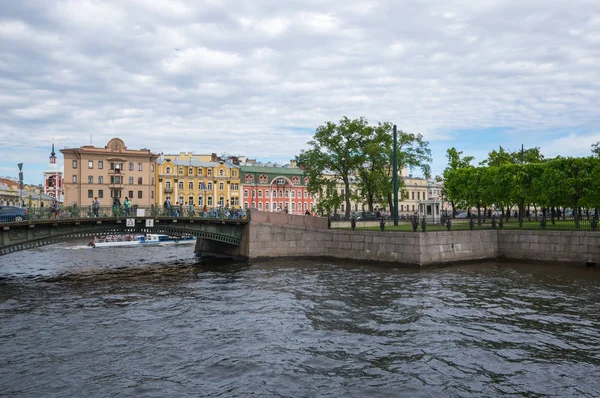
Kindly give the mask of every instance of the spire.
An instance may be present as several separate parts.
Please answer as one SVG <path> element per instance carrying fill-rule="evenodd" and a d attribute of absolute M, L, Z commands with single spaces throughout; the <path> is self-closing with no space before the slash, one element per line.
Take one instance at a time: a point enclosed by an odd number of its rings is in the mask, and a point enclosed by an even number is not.
<path fill-rule="evenodd" d="M 56 164 L 56 157 L 54 144 L 54 140 L 53 138 L 52 145 L 52 149 L 50 159 L 50 164 Z"/>

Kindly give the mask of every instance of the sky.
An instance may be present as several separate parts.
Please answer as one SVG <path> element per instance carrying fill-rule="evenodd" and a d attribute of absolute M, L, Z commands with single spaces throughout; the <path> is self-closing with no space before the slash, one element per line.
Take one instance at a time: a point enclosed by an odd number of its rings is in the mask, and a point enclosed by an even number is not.
<path fill-rule="evenodd" d="M 538 146 L 544 156 L 589 156 L 591 144 L 600 140 L 600 6 L 597 1 L 457 0 L 380 1 L 376 0 L 199 1 L 159 0 L 0 0 L 0 176 L 18 176 L 17 163 L 24 163 L 25 182 L 41 183 L 53 139 L 57 149 L 87 145 L 105 146 L 112 137 L 120 137 L 130 149 L 148 148 L 157 153 L 187 152 L 244 155 L 264 161 L 287 162 L 306 148 L 317 127 L 328 121 L 364 117 L 371 123 L 392 122 L 404 131 L 423 134 L 433 153 L 432 174 L 441 174 L 446 165 L 445 151 L 452 146 L 480 161 L 501 145 L 509 151 Z"/>

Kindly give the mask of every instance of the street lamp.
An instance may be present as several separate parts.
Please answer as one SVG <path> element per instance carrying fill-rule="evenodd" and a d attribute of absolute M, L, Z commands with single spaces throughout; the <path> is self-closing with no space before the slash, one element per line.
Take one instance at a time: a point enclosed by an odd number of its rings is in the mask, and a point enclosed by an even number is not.
<path fill-rule="evenodd" d="M 23 202 L 22 198 L 23 190 L 23 173 L 22 171 L 23 163 L 18 163 L 19 173 L 19 199 L 20 197 L 19 206 L 22 207 L 23 207 Z"/>

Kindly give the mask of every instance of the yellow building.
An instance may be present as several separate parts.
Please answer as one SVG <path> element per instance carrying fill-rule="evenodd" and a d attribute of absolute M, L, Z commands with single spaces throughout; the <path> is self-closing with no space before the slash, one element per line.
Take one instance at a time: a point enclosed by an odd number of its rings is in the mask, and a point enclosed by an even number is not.
<path fill-rule="evenodd" d="M 216 155 L 199 155 L 183 152 L 176 155 L 162 154 L 157 161 L 156 190 L 158 194 L 156 204 L 162 205 L 168 198 L 172 205 L 182 204 L 186 206 L 202 207 L 206 205 L 208 208 L 222 206 L 236 208 L 240 208 L 240 173 L 239 166 L 223 161 L 216 161 Z"/>

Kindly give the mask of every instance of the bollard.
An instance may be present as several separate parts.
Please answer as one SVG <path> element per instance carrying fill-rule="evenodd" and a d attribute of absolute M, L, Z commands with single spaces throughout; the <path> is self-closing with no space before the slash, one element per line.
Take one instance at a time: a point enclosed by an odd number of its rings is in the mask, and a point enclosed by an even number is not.
<path fill-rule="evenodd" d="M 419 224 L 419 222 L 417 218 L 413 218 L 412 222 L 413 232 L 416 232 L 418 228 Z"/>
<path fill-rule="evenodd" d="M 384 231 L 385 227 L 385 220 L 382 219 L 380 222 L 380 227 L 381 231 Z"/>
<path fill-rule="evenodd" d="M 427 218 L 423 217 L 421 225 L 422 231 L 425 232 L 426 230 L 426 226 L 427 224 L 426 219 Z"/>
<path fill-rule="evenodd" d="M 355 230 L 356 225 L 356 221 L 354 217 L 352 217 L 351 222 L 351 229 L 354 230 Z"/>
<path fill-rule="evenodd" d="M 446 223 L 446 227 L 449 232 L 451 229 L 451 221 L 449 218 Z"/>

